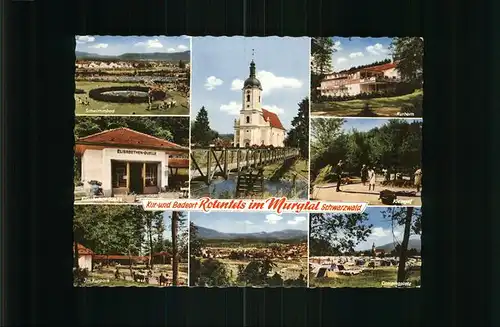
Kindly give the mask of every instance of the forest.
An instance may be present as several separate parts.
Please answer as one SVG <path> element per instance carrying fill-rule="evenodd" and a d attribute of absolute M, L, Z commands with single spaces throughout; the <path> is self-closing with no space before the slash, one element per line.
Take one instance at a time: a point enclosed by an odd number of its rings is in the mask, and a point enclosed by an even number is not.
<path fill-rule="evenodd" d="M 327 119 L 323 118 L 311 119 L 311 183 L 322 183 L 328 181 L 332 168 L 340 159 L 345 163 L 344 170 L 358 176 L 363 164 L 378 167 L 390 168 L 402 173 L 413 172 L 416 167 L 421 165 L 422 121 L 412 121 L 397 119 L 392 119 L 380 126 L 367 131 L 351 131 L 347 132 L 342 129 L 347 120 L 339 118 Z"/>

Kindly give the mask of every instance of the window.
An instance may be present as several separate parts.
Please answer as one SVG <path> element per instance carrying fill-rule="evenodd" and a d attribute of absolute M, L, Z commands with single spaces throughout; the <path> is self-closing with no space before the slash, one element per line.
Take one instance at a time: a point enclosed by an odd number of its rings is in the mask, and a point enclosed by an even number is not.
<path fill-rule="evenodd" d="M 127 163 L 123 162 L 119 162 L 113 161 L 112 164 L 112 187 L 114 188 L 118 188 L 127 187 Z"/>
<path fill-rule="evenodd" d="M 148 163 L 146 164 L 145 181 L 145 185 L 146 187 L 153 186 L 157 186 L 157 172 L 158 164 L 154 163 Z"/>
<path fill-rule="evenodd" d="M 259 95 L 259 100 L 258 100 L 260 104 L 261 98 Z"/>
<path fill-rule="evenodd" d="M 246 118 L 246 123 L 250 123 L 250 118 L 248 115 Z"/>
<path fill-rule="evenodd" d="M 251 95 L 247 94 L 246 99 L 247 103 L 248 102 L 250 101 L 250 96 Z"/>

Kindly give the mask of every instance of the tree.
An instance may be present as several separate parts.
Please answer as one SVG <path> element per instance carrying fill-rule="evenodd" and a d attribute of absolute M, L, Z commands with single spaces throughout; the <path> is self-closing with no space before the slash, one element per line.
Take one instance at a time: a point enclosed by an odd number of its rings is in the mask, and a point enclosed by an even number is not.
<path fill-rule="evenodd" d="M 209 145 L 212 140 L 214 136 L 209 123 L 208 114 L 204 106 L 199 111 L 192 125 L 191 132 L 191 142 L 205 146 Z"/>
<path fill-rule="evenodd" d="M 310 255 L 314 256 L 331 255 L 333 251 L 335 254 L 339 253 L 352 252 L 357 244 L 367 239 L 371 232 L 372 225 L 367 225 L 368 217 L 368 213 L 354 214 L 342 214 L 320 213 L 310 213 Z M 325 242 L 331 245 L 327 249 L 327 253 L 323 252 L 326 248 L 324 246 Z M 320 244 L 324 245 L 321 247 L 314 247 Z"/>
<path fill-rule="evenodd" d="M 392 221 L 393 225 L 400 226 L 404 226 L 403 238 L 401 244 L 396 245 L 396 251 L 398 251 L 399 261 L 397 280 L 399 282 L 404 282 L 406 279 L 406 263 L 408 256 L 408 246 L 411 234 L 420 235 L 421 217 L 421 210 L 413 207 L 399 207 L 395 208 L 389 208 L 382 212 L 384 218 Z"/>
<path fill-rule="evenodd" d="M 299 107 L 297 116 L 292 120 L 292 129 L 288 133 L 287 137 L 285 140 L 285 145 L 289 147 L 296 147 L 300 149 L 300 153 L 302 157 L 306 159 L 309 158 L 309 100 L 307 97 L 298 104 Z"/>
<path fill-rule="evenodd" d="M 417 37 L 394 37 L 390 47 L 393 53 L 393 59 L 398 62 L 397 69 L 401 75 L 402 79 L 407 82 L 418 87 L 421 87 L 423 82 L 423 67 L 424 45 L 423 38 Z"/>
<path fill-rule="evenodd" d="M 311 101 L 316 102 L 319 97 L 319 93 L 317 89 L 320 85 L 321 81 L 327 73 L 332 70 L 332 55 L 335 50 L 333 40 L 329 37 L 319 37 L 311 39 Z"/>
<path fill-rule="evenodd" d="M 204 246 L 203 241 L 198 236 L 198 231 L 196 225 L 195 226 L 193 222 L 190 222 L 189 234 L 190 248 L 190 255 L 193 256 L 197 257 L 201 257 L 202 253 L 202 249 Z"/>
<path fill-rule="evenodd" d="M 184 62 L 185 61 L 179 60 L 178 67 L 182 69 L 185 69 L 186 65 Z"/>
<path fill-rule="evenodd" d="M 177 287 L 178 283 L 178 262 L 179 264 L 178 255 L 177 240 L 178 226 L 179 212 L 175 211 L 173 211 L 171 215 L 172 249 L 172 285 Z"/>

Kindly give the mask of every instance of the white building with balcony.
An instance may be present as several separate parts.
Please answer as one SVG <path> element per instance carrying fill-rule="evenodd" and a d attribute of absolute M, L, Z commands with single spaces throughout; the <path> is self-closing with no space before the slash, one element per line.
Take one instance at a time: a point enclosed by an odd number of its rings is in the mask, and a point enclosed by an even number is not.
<path fill-rule="evenodd" d="M 386 64 L 352 70 L 346 70 L 329 74 L 325 76 L 318 88 L 320 92 L 321 96 L 355 96 L 364 93 L 370 93 L 380 91 L 392 90 L 401 80 L 400 75 L 396 68 L 398 63 L 392 62 Z"/>

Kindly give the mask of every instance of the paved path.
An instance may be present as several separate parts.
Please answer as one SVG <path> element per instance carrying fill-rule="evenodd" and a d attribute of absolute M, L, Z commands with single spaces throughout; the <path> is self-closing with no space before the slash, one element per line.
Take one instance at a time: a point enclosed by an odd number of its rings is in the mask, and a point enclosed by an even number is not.
<path fill-rule="evenodd" d="M 364 186 L 360 183 L 356 184 L 342 185 L 340 188 L 342 192 L 336 192 L 336 182 L 314 186 L 311 196 L 314 199 L 319 200 L 341 202 L 365 202 L 371 205 L 383 206 L 382 202 L 378 199 L 380 190 L 388 189 L 394 191 L 416 191 L 416 189 L 389 187 L 378 184 L 375 187 L 375 191 L 368 191 L 368 184 Z M 419 206 L 422 204 L 420 194 L 418 192 L 416 197 L 401 196 L 397 196 L 397 199 L 402 201 L 401 205 L 414 205 Z"/>

